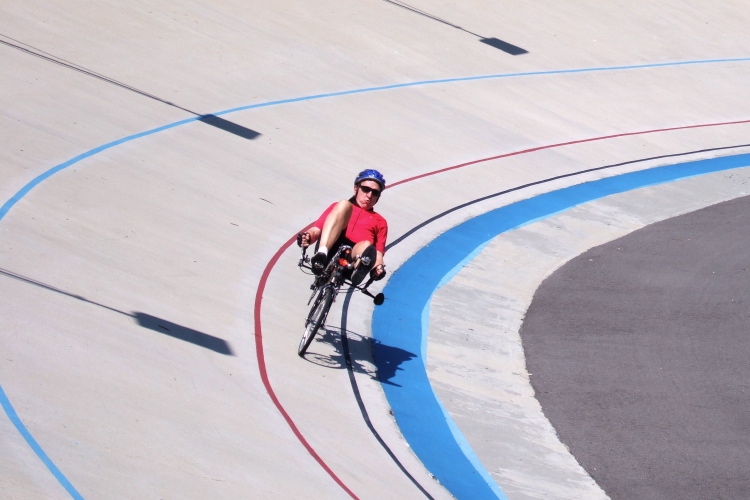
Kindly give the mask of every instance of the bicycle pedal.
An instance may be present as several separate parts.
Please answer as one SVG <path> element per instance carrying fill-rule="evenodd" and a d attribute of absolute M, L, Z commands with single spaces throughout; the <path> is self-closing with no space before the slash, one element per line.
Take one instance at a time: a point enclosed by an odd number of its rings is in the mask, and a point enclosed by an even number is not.
<path fill-rule="evenodd" d="M 369 266 L 371 262 L 371 258 L 366 256 L 362 257 L 361 258 L 361 265 L 368 266 Z"/>

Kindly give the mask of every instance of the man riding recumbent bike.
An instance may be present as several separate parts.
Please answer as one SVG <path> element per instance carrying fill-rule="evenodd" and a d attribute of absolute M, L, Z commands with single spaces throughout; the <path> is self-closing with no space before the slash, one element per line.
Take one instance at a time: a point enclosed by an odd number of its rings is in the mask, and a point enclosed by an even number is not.
<path fill-rule="evenodd" d="M 313 302 L 306 320 L 305 331 L 298 348 L 298 355 L 303 356 L 319 329 L 324 324 L 331 306 L 342 286 L 347 284 L 373 298 L 376 305 L 383 304 L 384 298 L 382 293 L 374 295 L 367 290 L 372 281 L 383 279 L 386 274 L 383 259 L 387 234 L 387 221 L 373 210 L 385 186 L 385 178 L 375 170 L 363 170 L 354 181 L 354 197 L 333 203 L 307 231 L 298 235 L 297 242 L 302 249 L 302 256 L 298 264 L 301 270 L 310 270 L 316 277 L 311 287 L 313 291 L 308 303 Z M 317 242 L 317 251 L 311 258 L 306 255 L 308 246 Z M 369 273 L 369 279 L 364 285 L 360 285 Z"/>

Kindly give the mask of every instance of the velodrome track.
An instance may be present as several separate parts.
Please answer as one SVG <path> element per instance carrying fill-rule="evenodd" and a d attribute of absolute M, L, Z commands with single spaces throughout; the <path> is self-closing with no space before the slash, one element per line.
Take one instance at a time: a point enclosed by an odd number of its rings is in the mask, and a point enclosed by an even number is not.
<path fill-rule="evenodd" d="M 479 498 L 478 494 L 512 498 L 601 498 L 606 496 L 556 438 L 529 387 L 518 330 L 535 289 L 547 275 L 581 252 L 656 221 L 746 194 L 748 171 L 740 165 L 683 179 L 682 174 L 571 202 L 547 214 L 533 214 L 516 230 L 488 229 L 455 264 L 427 262 L 441 286 L 427 289 L 429 342 L 416 348 L 396 343 L 422 333 L 378 328 L 379 315 L 394 319 L 393 306 L 422 312 L 391 294 L 423 248 L 462 249 L 457 242 L 442 243 L 454 230 L 495 210 L 584 183 L 628 178 L 625 174 L 716 157 L 737 157 L 748 152 L 750 56 L 746 10 L 733 1 L 699 6 L 677 1 L 605 6 L 591 1 L 545 7 L 499 3 L 281 2 L 263 5 L 228 2 L 139 2 L 100 4 L 23 2 L 0 6 L 2 165 L 0 172 L 0 277 L 2 317 L 0 491 L 8 498 L 206 498 Z M 381 169 L 391 185 L 377 208 L 390 222 L 388 302 L 378 312 L 359 294 L 339 303 L 322 342 L 314 343 L 305 361 L 295 356 L 310 280 L 298 271 L 291 238 L 333 200 L 348 196 L 354 174 L 364 166 Z M 431 388 L 454 423 L 473 471 L 448 477 L 437 471 L 458 464 L 442 429 L 432 428 L 436 448 L 424 455 L 393 395 L 412 388 L 401 380 L 426 361 Z M 416 422 L 435 417 L 419 405 Z"/>

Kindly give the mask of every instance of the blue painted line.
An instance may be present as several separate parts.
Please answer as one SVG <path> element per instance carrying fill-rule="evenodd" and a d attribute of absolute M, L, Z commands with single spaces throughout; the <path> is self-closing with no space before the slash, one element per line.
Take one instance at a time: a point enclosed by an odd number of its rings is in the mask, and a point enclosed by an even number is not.
<path fill-rule="evenodd" d="M 734 58 L 732 59 L 719 59 L 660 63 L 639 65 L 576 69 L 487 75 L 446 79 L 431 80 L 365 88 L 339 92 L 320 94 L 297 98 L 267 102 L 239 107 L 213 113 L 214 117 L 241 111 L 286 104 L 363 93 L 437 84 L 493 79 L 538 76 L 641 69 L 691 65 L 696 65 L 739 62 L 750 62 L 750 58 Z M 197 121 L 202 117 L 193 117 L 117 140 L 95 148 L 49 170 L 35 178 L 26 185 L 0 208 L 0 220 L 2 220 L 12 207 L 39 184 L 56 173 L 87 158 L 126 142 L 157 133 L 169 129 Z"/>
<path fill-rule="evenodd" d="M 232 109 L 213 114 L 219 115 L 262 107 L 326 98 L 343 96 L 362 93 L 412 87 L 438 84 L 492 79 L 555 75 L 581 73 L 655 68 L 677 66 L 740 62 L 749 62 L 750 58 L 733 58 L 731 59 L 721 59 L 689 61 L 658 63 L 639 65 L 605 67 L 564 70 L 550 70 L 544 71 L 486 75 L 422 81 L 373 87 L 330 93 L 320 94 L 303 97 L 245 106 Z"/>
<path fill-rule="evenodd" d="M 675 62 L 639 65 L 576 69 L 489 75 L 424 81 L 374 87 L 331 93 L 320 94 L 302 97 L 244 106 L 213 113 L 214 117 L 240 111 L 312 100 L 350 95 L 355 94 L 437 84 L 492 79 L 566 74 L 624 70 L 632 70 L 676 66 L 742 62 L 749 62 L 750 58 L 736 58 Z M 0 207 L 0 222 L 4 219 L 11 209 L 37 186 L 55 174 L 88 158 L 124 143 L 200 120 L 200 115 L 119 139 L 90 150 L 50 169 L 34 178 L 24 186 L 13 196 Z M 13 408 L 3 394 L 3 398 L 8 402 L 2 406 L 12 421 L 8 408 Z M 40 453 L 44 452 L 39 448 Z"/>
<path fill-rule="evenodd" d="M 373 313 L 374 356 L 383 388 L 402 432 L 413 450 L 428 469 L 456 498 L 474 500 L 506 497 L 488 482 L 489 475 L 479 462 L 432 389 L 425 369 L 425 346 L 430 302 L 433 294 L 499 234 L 533 223 L 587 202 L 623 192 L 714 172 L 750 166 L 750 153 L 734 156 L 669 165 L 584 183 L 544 194 L 499 208 L 465 222 L 444 233 L 420 250 L 393 274 L 384 290 L 388 300 Z"/>
<path fill-rule="evenodd" d="M 144 132 L 132 135 L 106 144 L 90 150 L 52 168 L 36 177 L 26 185 L 0 207 L 0 221 L 4 218 L 11 209 L 35 187 L 53 175 L 85 159 L 124 143 L 182 125 L 196 121 L 201 117 L 196 117 L 180 121 Z"/>
<path fill-rule="evenodd" d="M 14 409 L 0 385 L 0 404 L 15 427 L 35 453 L 58 481 L 74 499 L 83 500 L 83 498 L 57 467 L 53 463 L 27 429 L 23 424 Z"/>

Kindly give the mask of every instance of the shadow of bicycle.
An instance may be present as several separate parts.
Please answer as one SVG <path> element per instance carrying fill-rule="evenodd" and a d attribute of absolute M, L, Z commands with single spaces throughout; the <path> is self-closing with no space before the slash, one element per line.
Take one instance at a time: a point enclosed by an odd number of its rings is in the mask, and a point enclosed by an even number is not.
<path fill-rule="evenodd" d="M 304 359 L 310 362 L 327 368 L 338 369 L 348 368 L 356 373 L 365 375 L 384 384 L 397 385 L 391 381 L 395 376 L 397 371 L 403 369 L 401 366 L 417 357 L 417 355 L 402 349 L 384 344 L 377 340 L 350 330 L 343 331 L 339 328 L 327 325 L 318 332 Z M 315 346 L 324 343 L 334 347 L 334 354 L 322 354 Z M 376 351 L 383 360 L 380 370 L 376 369 L 374 356 Z"/>
<path fill-rule="evenodd" d="M 328 368 L 338 369 L 342 369 L 346 367 L 342 348 L 341 333 L 339 329 L 331 326 L 322 326 L 305 354 L 304 359 L 311 363 Z M 323 346 L 327 344 L 333 346 L 335 350 L 335 354 L 325 354 L 320 351 L 329 351 Z"/>
<path fill-rule="evenodd" d="M 309 348 L 305 356 L 306 360 L 317 365 L 335 369 L 342 369 L 347 368 L 347 344 L 360 345 L 368 340 L 364 337 L 352 331 L 342 332 L 341 328 L 325 325 L 319 331 Z M 358 361 L 353 365 L 353 369 L 357 372 L 373 376 L 373 370 L 369 369 L 365 364 Z M 334 352 L 329 355 L 320 351 L 330 352 L 330 348 L 322 347 L 325 345 L 333 346 Z M 342 335 L 346 335 L 345 340 Z"/>

